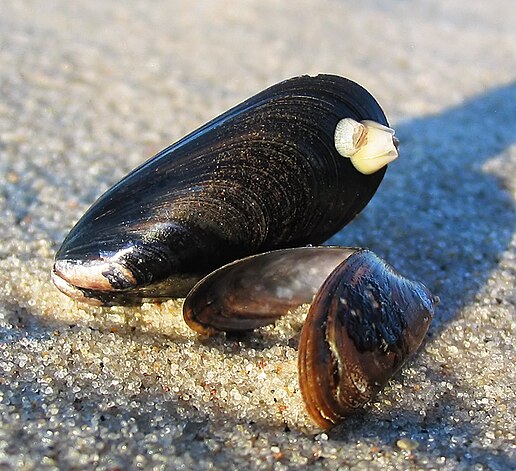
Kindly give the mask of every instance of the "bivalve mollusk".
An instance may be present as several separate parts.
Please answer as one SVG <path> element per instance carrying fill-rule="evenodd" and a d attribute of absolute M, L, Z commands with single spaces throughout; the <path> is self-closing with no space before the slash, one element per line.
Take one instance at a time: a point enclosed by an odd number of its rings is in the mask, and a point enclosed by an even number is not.
<path fill-rule="evenodd" d="M 420 346 L 431 322 L 437 300 L 423 284 L 405 278 L 372 252 L 365 249 L 338 247 L 307 247 L 282 250 L 254 256 L 228 264 L 204 278 L 191 291 L 185 301 L 183 311 L 185 320 L 192 329 L 204 335 L 211 335 L 221 331 L 246 331 L 272 323 L 292 309 L 306 303 L 311 305 L 300 336 L 298 364 L 300 388 L 308 413 L 317 425 L 325 429 L 333 427 L 372 399 L 402 365 Z"/>
<path fill-rule="evenodd" d="M 301 76 L 276 84 L 231 109 L 164 150 L 129 174 L 96 201 L 70 232 L 57 253 L 52 275 L 55 285 L 67 295 L 94 304 L 126 304 L 185 296 L 194 284 L 206 274 L 232 260 L 275 249 L 321 243 L 338 231 L 363 209 L 375 192 L 384 175 L 387 163 L 397 156 L 395 141 L 384 114 L 377 102 L 363 87 L 349 80 L 334 75 L 320 75 L 315 77 Z M 360 131 L 356 137 L 355 125 Z"/>

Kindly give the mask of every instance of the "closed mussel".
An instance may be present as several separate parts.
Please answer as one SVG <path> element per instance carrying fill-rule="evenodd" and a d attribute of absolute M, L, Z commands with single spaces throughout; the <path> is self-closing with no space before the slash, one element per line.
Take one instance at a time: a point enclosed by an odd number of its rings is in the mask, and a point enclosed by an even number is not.
<path fill-rule="evenodd" d="M 298 77 L 276 84 L 233 108 L 164 150 L 129 174 L 97 200 L 70 232 L 57 253 L 52 276 L 55 284 L 63 292 L 82 301 L 100 304 L 123 304 L 185 296 L 201 277 L 230 261 L 253 254 L 275 249 L 321 243 L 339 230 L 363 209 L 375 192 L 383 177 L 387 163 L 397 156 L 395 138 L 378 103 L 365 89 L 350 80 L 330 75 Z"/>
<path fill-rule="evenodd" d="M 331 428 L 372 399 L 388 380 L 419 347 L 429 327 L 437 300 L 422 283 L 409 280 L 398 274 L 386 263 L 369 250 L 339 247 L 305 247 L 272 252 L 251 257 L 228 264 L 200 281 L 189 294 L 184 305 L 184 319 L 191 328 L 204 335 L 210 335 L 220 331 L 245 331 L 274 322 L 289 310 L 305 303 L 312 303 L 300 336 L 298 365 L 300 388 L 308 413 L 317 425 L 325 429 Z"/>

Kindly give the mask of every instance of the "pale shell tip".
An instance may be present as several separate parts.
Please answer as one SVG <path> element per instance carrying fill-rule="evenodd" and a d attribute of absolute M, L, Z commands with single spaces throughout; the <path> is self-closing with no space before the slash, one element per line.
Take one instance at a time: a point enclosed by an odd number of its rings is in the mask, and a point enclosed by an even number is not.
<path fill-rule="evenodd" d="M 340 155 L 344 157 L 350 158 L 353 165 L 358 171 L 366 175 L 374 173 L 398 157 L 398 140 L 394 136 L 395 131 L 374 121 L 368 120 L 358 122 L 350 118 L 344 118 L 337 123 L 334 136 L 335 146 Z"/>

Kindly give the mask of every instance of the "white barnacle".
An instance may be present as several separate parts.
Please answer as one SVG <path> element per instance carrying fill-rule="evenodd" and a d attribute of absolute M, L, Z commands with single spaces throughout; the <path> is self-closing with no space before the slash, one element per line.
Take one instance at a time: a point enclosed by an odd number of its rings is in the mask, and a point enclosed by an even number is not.
<path fill-rule="evenodd" d="M 340 155 L 351 159 L 353 166 L 360 172 L 367 175 L 374 173 L 398 157 L 398 152 L 397 148 L 398 140 L 394 137 L 395 131 L 374 121 L 368 120 L 358 122 L 350 118 L 346 118 L 338 121 L 335 131 L 335 146 Z"/>

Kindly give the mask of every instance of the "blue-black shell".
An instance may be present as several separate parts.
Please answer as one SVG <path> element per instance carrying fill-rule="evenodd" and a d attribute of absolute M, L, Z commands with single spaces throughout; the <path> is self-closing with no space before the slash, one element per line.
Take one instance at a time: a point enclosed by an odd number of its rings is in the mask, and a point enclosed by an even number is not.
<path fill-rule="evenodd" d="M 334 146 L 334 133 L 337 122 L 347 117 L 360 121 L 367 119 L 388 125 L 385 115 L 375 99 L 361 86 L 347 79 L 332 75 L 295 77 L 270 87 L 224 113 L 159 153 L 126 176 L 97 200 L 68 234 L 56 256 L 56 261 L 66 260 L 72 263 L 102 259 L 108 262 L 113 257 L 133 274 L 130 281 L 115 271 L 105 270 L 111 289 L 98 291 L 76 286 L 86 297 L 108 304 L 120 304 L 148 299 L 161 299 L 185 296 L 196 281 L 209 272 L 235 259 L 275 249 L 321 243 L 337 232 L 360 212 L 373 196 L 385 173 L 385 167 L 372 175 L 363 175 L 352 166 L 350 160 L 339 155 Z"/>

